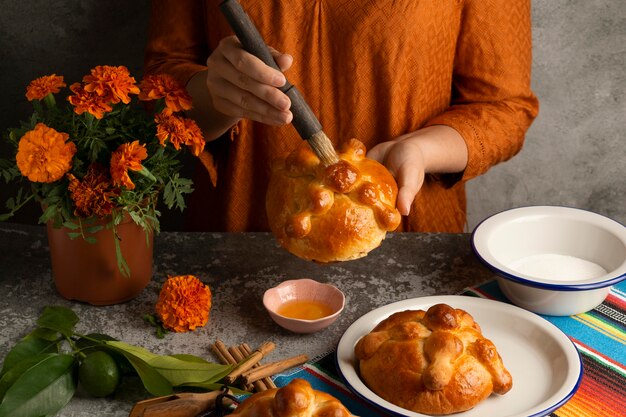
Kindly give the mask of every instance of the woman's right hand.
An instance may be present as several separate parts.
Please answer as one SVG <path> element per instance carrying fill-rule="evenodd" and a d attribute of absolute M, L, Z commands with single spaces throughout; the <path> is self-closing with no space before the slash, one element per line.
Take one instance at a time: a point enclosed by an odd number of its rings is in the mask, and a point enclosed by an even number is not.
<path fill-rule="evenodd" d="M 293 117 L 289 110 L 291 105 L 290 99 L 277 88 L 286 84 L 286 79 L 282 72 L 267 65 L 253 55 L 244 50 L 236 36 L 230 36 L 221 40 L 218 46 L 207 59 L 206 85 L 214 110 L 232 119 L 232 125 L 243 118 L 278 126 L 290 123 Z M 290 55 L 281 53 L 270 48 L 276 62 L 283 72 L 291 66 L 293 59 Z"/>

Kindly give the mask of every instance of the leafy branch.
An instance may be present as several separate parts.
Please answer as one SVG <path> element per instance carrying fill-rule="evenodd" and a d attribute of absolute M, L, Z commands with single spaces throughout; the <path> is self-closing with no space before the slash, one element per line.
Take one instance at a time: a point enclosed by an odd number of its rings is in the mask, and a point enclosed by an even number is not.
<path fill-rule="evenodd" d="M 138 375 L 146 390 L 152 395 L 159 396 L 172 394 L 177 387 L 194 387 L 210 389 L 223 385 L 222 381 L 232 369 L 234 365 L 222 365 L 209 362 L 202 358 L 188 354 L 168 355 L 158 355 L 144 348 L 128 344 L 106 335 L 98 334 L 82 335 L 74 331 L 79 318 L 71 309 L 60 306 L 47 306 L 37 321 L 37 327 L 16 344 L 5 357 L 0 373 L 0 417 L 34 417 L 55 414 L 71 400 L 78 384 L 76 368 L 87 350 L 102 350 L 109 353 L 117 360 L 124 360 L 129 370 Z"/>

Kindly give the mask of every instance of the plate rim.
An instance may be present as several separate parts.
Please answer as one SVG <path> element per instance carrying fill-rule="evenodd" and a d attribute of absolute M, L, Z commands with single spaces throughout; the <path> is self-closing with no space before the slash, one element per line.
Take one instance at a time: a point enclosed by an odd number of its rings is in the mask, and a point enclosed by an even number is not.
<path fill-rule="evenodd" d="M 579 388 L 583 374 L 583 365 L 580 353 L 571 339 L 560 329 L 555 325 L 539 315 L 511 304 L 501 301 L 477 296 L 463 295 L 458 295 L 437 295 L 411 298 L 390 303 L 376 308 L 364 314 L 355 320 L 342 334 L 336 346 L 335 353 L 335 365 L 339 376 L 348 389 L 359 398 L 378 409 L 397 417 L 431 417 L 425 414 L 417 413 L 409 410 L 405 413 L 390 409 L 373 401 L 362 393 L 350 383 L 344 374 L 340 357 L 342 344 L 346 342 L 346 335 L 362 322 L 366 321 L 371 317 L 375 317 L 375 321 L 371 321 L 370 329 L 395 312 L 412 304 L 420 304 L 414 308 L 421 308 L 443 302 L 450 304 L 459 300 L 496 305 L 500 308 L 511 310 L 523 315 L 531 322 L 538 321 L 549 330 L 551 334 L 562 339 L 561 345 L 565 352 L 578 358 L 574 361 L 575 367 L 567 373 L 568 379 L 572 373 L 576 374 L 574 384 L 570 383 L 571 389 L 556 401 L 550 404 L 545 404 L 548 400 L 536 405 L 531 408 L 541 407 L 543 409 L 530 415 L 525 413 L 512 415 L 506 417 L 543 417 L 559 408 L 569 401 Z M 571 357 L 566 355 L 567 363 L 571 363 Z M 390 310 L 387 314 L 380 315 L 383 310 Z M 457 416 L 462 417 L 464 412 L 454 414 Z"/>

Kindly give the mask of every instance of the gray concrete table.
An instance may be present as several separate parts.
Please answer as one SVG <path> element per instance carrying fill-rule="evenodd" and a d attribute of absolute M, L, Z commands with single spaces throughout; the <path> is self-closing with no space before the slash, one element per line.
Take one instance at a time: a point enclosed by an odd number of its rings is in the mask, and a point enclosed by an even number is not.
<path fill-rule="evenodd" d="M 185 353 L 197 355 L 216 362 L 209 347 L 218 337 L 228 345 L 246 342 L 254 348 L 267 339 L 278 345 L 268 360 L 276 360 L 303 353 L 313 357 L 332 350 L 345 330 L 359 317 L 375 308 L 408 298 L 459 293 L 465 288 L 492 279 L 492 274 L 480 264 L 472 253 L 469 234 L 425 234 L 407 233 L 389 234 L 381 246 L 362 259 L 343 263 L 321 265 L 299 259 L 281 248 L 270 233 L 193 233 L 163 232 L 155 238 L 154 274 L 152 282 L 135 300 L 119 305 L 98 307 L 66 300 L 57 294 L 51 275 L 45 227 L 0 223 L 0 361 L 17 341 L 32 329 L 43 308 L 48 305 L 61 305 L 71 307 L 81 319 L 76 329 L 81 332 L 103 332 L 129 343 L 142 346 L 158 354 Z M 340 318 L 331 327 L 312 335 L 293 334 L 277 326 L 266 313 L 262 305 L 262 295 L 266 289 L 288 279 L 306 277 L 336 285 L 346 294 L 346 307 Z M 196 331 L 182 334 L 170 333 L 163 339 L 156 338 L 153 328 L 143 321 L 142 315 L 153 312 L 161 286 L 169 275 L 193 274 L 209 285 L 214 295 L 209 323 Z M 133 403 L 149 397 L 138 379 L 126 379 L 113 398 L 101 399 L 90 398 L 79 391 L 58 417 L 127 416 Z"/>

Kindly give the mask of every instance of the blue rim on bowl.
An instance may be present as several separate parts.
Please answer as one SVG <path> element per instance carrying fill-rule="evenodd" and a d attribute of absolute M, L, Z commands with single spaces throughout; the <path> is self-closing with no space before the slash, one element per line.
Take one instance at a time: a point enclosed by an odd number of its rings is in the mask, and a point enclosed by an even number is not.
<path fill-rule="evenodd" d="M 602 215 L 586 210 L 562 206 L 527 206 L 507 210 L 497 213 L 487 218 L 477 225 L 471 235 L 472 250 L 479 260 L 488 268 L 505 279 L 521 284 L 542 289 L 561 291 L 574 291 L 598 289 L 610 286 L 620 282 L 626 278 L 626 259 L 617 267 L 603 275 L 594 279 L 565 283 L 527 276 L 509 268 L 492 255 L 488 247 L 490 239 L 499 228 L 521 222 L 529 222 L 544 218 L 550 217 L 558 221 L 568 221 L 588 224 L 612 236 L 611 238 L 620 241 L 626 248 L 626 227 L 618 222 Z"/>

